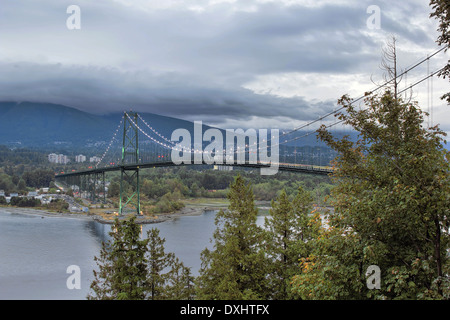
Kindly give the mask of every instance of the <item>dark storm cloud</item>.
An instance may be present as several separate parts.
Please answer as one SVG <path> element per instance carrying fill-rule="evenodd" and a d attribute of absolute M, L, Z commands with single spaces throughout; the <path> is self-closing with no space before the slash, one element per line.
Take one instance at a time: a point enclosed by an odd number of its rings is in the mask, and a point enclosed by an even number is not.
<path fill-rule="evenodd" d="M 241 88 L 231 89 L 223 89 L 201 85 L 196 86 L 191 84 L 187 87 L 182 85 L 187 79 L 176 80 L 176 76 L 152 76 L 146 84 L 144 80 L 149 74 L 140 72 L 132 73 L 123 73 L 115 69 L 106 69 L 86 67 L 65 67 L 59 64 L 52 65 L 28 64 L 21 63 L 13 65 L 7 64 L 0 64 L 0 69 L 10 76 L 6 78 L 0 75 L 0 95 L 6 100 L 14 100 L 20 91 L 21 101 L 48 102 L 49 97 L 55 103 L 74 106 L 79 109 L 97 113 L 107 113 L 131 108 L 137 111 L 151 112 L 185 118 L 195 118 L 201 116 L 210 121 L 219 123 L 226 118 L 234 118 L 242 120 L 249 119 L 255 115 L 263 117 L 292 117 L 298 119 L 312 119 L 318 115 L 329 111 L 330 105 L 326 103 L 312 104 L 301 98 L 280 98 L 269 96 L 257 95 L 246 89 Z M 44 80 L 39 75 L 43 73 L 47 74 Z"/>
<path fill-rule="evenodd" d="M 2 2 L 0 25 L 0 42 L 3 50 L 0 54 L 0 100 L 49 102 L 63 104 L 91 112 L 103 113 L 121 110 L 131 107 L 139 111 L 152 112 L 184 118 L 204 118 L 216 123 L 229 119 L 250 120 L 254 117 L 310 120 L 334 108 L 334 101 L 310 101 L 299 91 L 295 98 L 256 94 L 242 86 L 259 76 L 281 73 L 304 72 L 346 74 L 365 72 L 369 74 L 379 63 L 380 42 L 367 34 L 366 24 L 368 1 L 361 1 L 317 6 L 283 5 L 283 1 L 263 3 L 248 0 L 244 3 L 255 10 L 241 10 L 237 8 L 242 2 L 206 6 L 208 1 L 175 2 L 177 6 L 161 9 L 148 8 L 139 1 L 124 6 L 120 1 L 80 1 L 81 14 L 81 30 L 69 31 L 65 26 L 69 1 L 21 1 Z M 393 33 L 422 45 L 432 45 L 432 37 L 417 26 L 410 28 L 408 22 L 424 8 L 416 4 L 405 5 L 405 13 L 400 6 L 381 1 L 383 30 L 380 34 Z M 204 7 L 200 12 L 186 9 L 191 3 Z M 395 20 L 395 15 L 402 15 L 400 20 Z M 341 94 L 347 90 L 344 83 Z"/>

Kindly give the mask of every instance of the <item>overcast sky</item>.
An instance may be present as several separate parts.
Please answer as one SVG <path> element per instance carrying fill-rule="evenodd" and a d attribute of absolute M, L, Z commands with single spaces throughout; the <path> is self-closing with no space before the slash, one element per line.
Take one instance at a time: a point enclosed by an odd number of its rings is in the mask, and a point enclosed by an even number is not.
<path fill-rule="evenodd" d="M 293 128 L 334 109 L 338 98 L 347 93 L 356 98 L 376 86 L 370 81 L 382 82 L 382 72 L 379 67 L 382 47 L 391 34 L 397 37 L 400 68 L 405 68 L 437 50 L 437 21 L 429 19 L 430 9 L 428 0 L 385 1 L 337 0 L 114 0 L 59 1 L 0 0 L 0 101 L 28 101 L 57 103 L 94 113 L 106 113 L 130 109 L 167 115 L 190 120 L 198 120 L 225 128 L 248 127 L 276 127 Z M 433 78 L 433 114 L 435 122 L 440 122 L 446 131 L 450 131 L 448 108 L 438 97 L 448 90 L 448 80 Z M 429 105 L 426 81 L 412 93 L 425 108 Z M 80 29 L 71 29 L 66 25 L 76 21 L 67 9 L 71 4 L 80 7 Z M 405 86 L 426 75 L 428 65 L 424 65 L 407 76 Z M 443 66 L 448 59 L 448 52 L 430 60 L 430 71 Z M 370 6 L 380 9 L 380 20 L 376 20 L 375 11 L 367 12 Z"/>

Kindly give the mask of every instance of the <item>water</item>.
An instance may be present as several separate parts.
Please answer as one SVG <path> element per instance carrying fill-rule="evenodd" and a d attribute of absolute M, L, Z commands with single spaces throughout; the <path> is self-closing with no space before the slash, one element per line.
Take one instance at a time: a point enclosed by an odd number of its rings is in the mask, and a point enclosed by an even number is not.
<path fill-rule="evenodd" d="M 0 208 L 0 299 L 24 299 L 28 300 L 37 299 L 49 300 L 58 299 L 85 299 L 89 291 L 90 284 L 93 279 L 93 271 L 96 267 L 93 256 L 98 256 L 101 248 L 101 243 L 109 238 L 110 225 L 103 224 L 93 221 L 74 218 L 52 217 L 44 217 L 21 213 L 16 209 Z M 166 252 L 173 252 L 186 266 L 191 267 L 192 274 L 197 275 L 200 267 L 200 252 L 207 247 L 212 248 L 211 240 L 215 228 L 214 221 L 215 211 L 208 211 L 200 216 L 187 216 L 156 224 L 143 225 L 144 235 L 150 229 L 155 227 L 160 230 L 160 236 L 166 239 L 165 248 Z M 72 265 L 80 266 L 81 276 L 81 289 L 68 289 L 66 283 L 71 274 L 67 273 L 67 268 Z"/>

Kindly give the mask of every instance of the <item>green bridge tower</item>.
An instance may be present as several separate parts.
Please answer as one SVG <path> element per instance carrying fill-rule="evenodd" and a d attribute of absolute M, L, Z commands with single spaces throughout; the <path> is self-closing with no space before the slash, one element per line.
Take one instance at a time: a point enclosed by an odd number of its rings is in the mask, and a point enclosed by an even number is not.
<path fill-rule="evenodd" d="M 123 143 L 122 147 L 121 172 L 120 190 L 119 211 L 120 215 L 127 212 L 127 209 L 136 210 L 137 215 L 141 215 L 140 204 L 139 168 L 139 152 L 138 129 L 137 125 L 138 121 L 138 114 L 130 111 L 130 113 L 124 112 L 124 122 Z M 127 188 L 124 183 L 126 181 L 130 185 Z M 134 209 L 129 208 L 134 206 Z M 130 167 L 130 165 L 136 165 L 134 166 Z"/>

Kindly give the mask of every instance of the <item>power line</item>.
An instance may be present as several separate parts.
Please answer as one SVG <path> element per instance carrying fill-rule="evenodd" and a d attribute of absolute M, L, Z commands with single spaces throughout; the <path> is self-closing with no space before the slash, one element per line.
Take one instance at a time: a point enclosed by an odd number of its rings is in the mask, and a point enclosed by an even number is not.
<path fill-rule="evenodd" d="M 444 67 L 443 67 L 438 70 L 437 70 L 423 78 L 417 81 L 406 88 L 398 92 L 398 94 L 400 94 L 406 91 L 411 89 L 415 86 L 430 78 L 439 73 L 446 68 Z M 316 133 L 316 131 L 312 131 L 301 136 L 293 138 L 294 139 L 287 140 L 284 142 L 279 143 L 279 144 L 283 144 L 294 141 L 298 140 L 298 139 L 306 137 L 315 133 Z M 344 120 L 341 120 L 336 122 L 325 127 L 325 128 L 329 128 L 344 122 Z M 345 107 L 343 107 L 339 109 L 343 109 Z"/>
<path fill-rule="evenodd" d="M 430 74 L 406 88 L 398 92 L 398 94 L 402 93 L 407 90 L 409 90 L 413 87 L 417 85 L 431 77 L 432 77 L 437 74 L 441 72 L 441 71 L 445 69 L 445 67 L 443 67 L 438 70 Z"/>
<path fill-rule="evenodd" d="M 384 87 L 393 81 L 396 80 L 406 74 L 410 71 L 416 68 L 423 63 L 427 61 L 439 53 L 449 47 L 446 46 L 439 49 L 430 55 L 429 55 L 410 67 L 406 69 L 400 74 L 395 78 L 389 80 L 368 92 L 370 94 Z M 286 133 L 283 133 L 280 137 L 290 134 L 309 126 L 330 116 L 335 114 L 345 107 L 341 107 L 337 109 L 322 116 L 317 119 L 307 123 L 290 131 Z M 352 103 L 358 102 L 360 100 L 364 98 L 367 95 L 365 94 L 352 101 Z"/>

